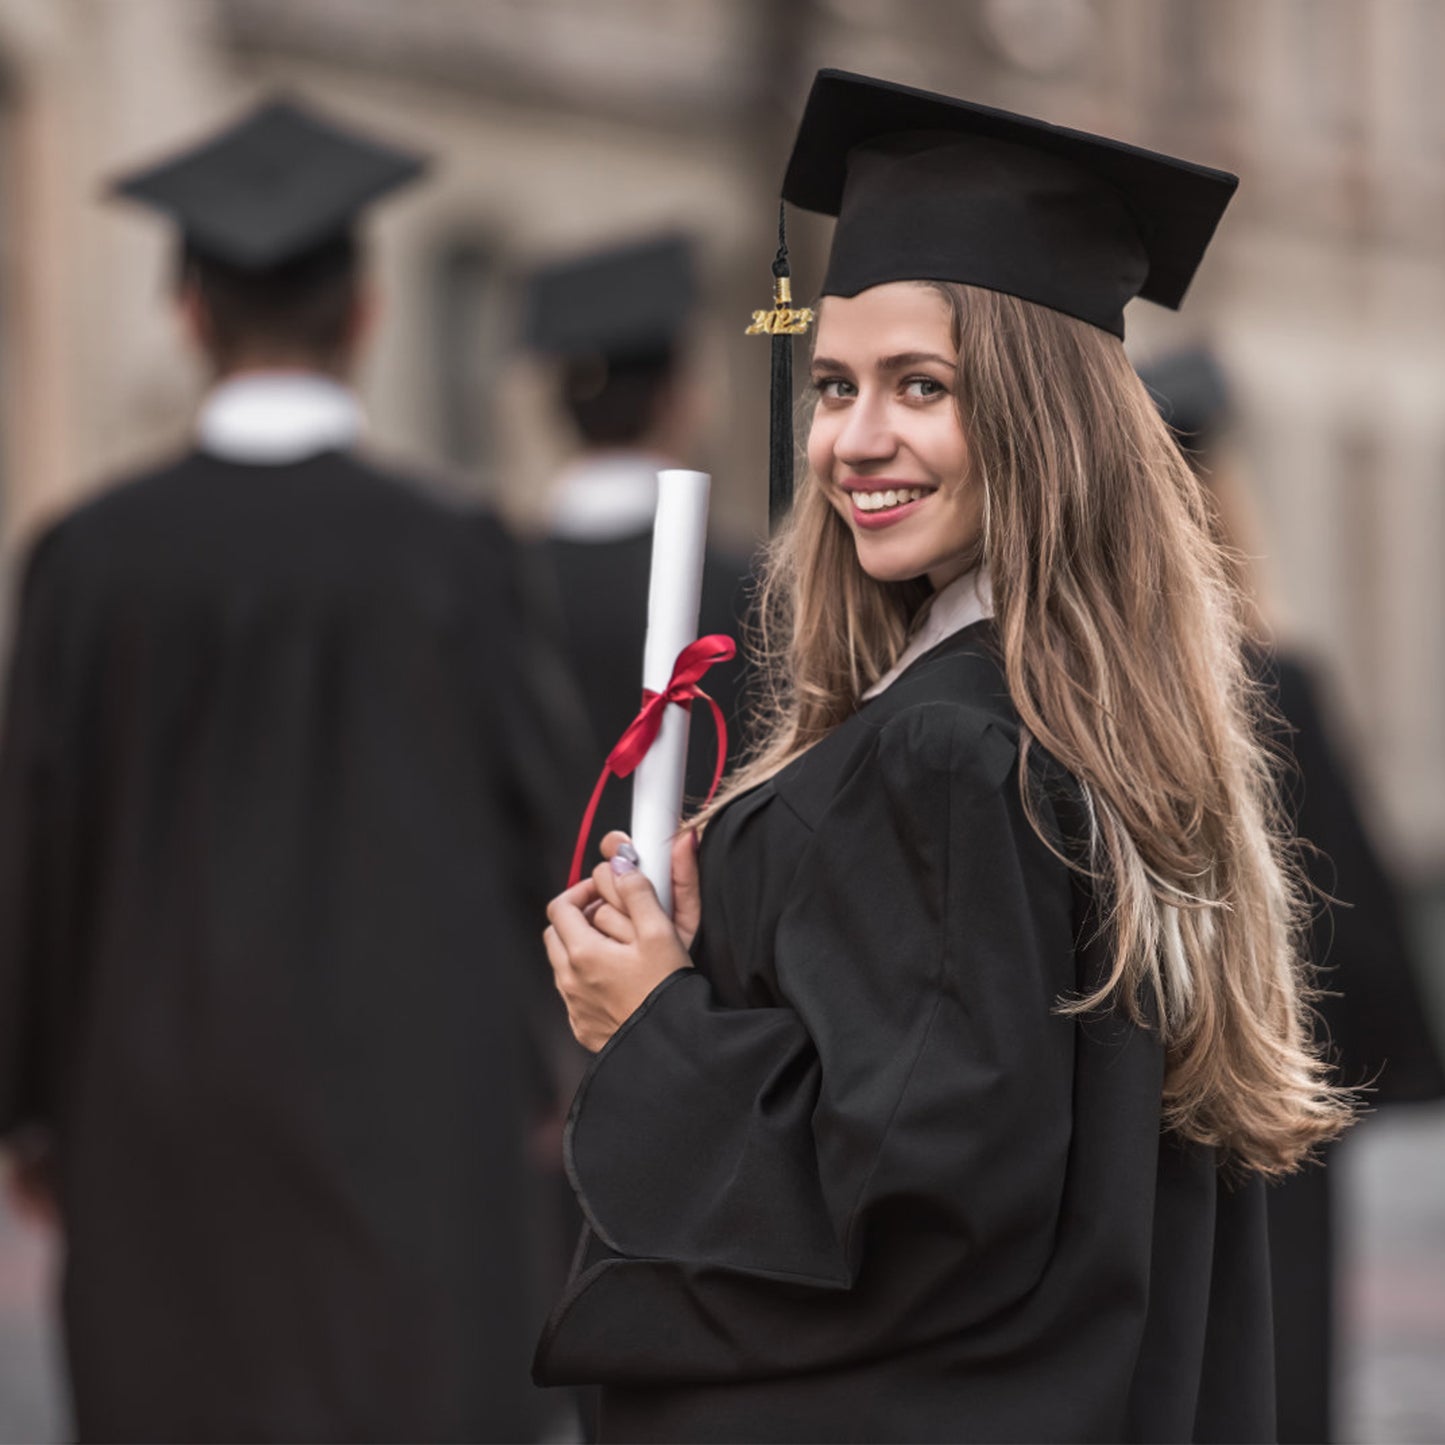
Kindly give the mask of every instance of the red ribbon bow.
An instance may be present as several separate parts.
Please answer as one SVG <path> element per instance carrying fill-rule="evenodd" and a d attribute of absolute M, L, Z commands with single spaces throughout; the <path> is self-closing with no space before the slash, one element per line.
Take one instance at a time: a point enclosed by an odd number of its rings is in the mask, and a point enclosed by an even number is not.
<path fill-rule="evenodd" d="M 734 639 L 717 633 L 699 638 L 679 652 L 670 679 L 662 693 L 644 689 L 641 709 L 609 753 L 595 785 L 580 828 L 567 885 L 573 887 L 580 881 L 586 848 L 605 786 L 611 776 L 626 777 L 632 773 L 649 751 L 661 727 L 665 708 L 673 703 L 689 711 L 695 698 L 707 702 L 714 718 L 718 746 L 714 776 L 704 803 L 712 801 L 726 767 L 727 730 L 720 704 L 697 685 L 710 668 L 737 655 Z"/>

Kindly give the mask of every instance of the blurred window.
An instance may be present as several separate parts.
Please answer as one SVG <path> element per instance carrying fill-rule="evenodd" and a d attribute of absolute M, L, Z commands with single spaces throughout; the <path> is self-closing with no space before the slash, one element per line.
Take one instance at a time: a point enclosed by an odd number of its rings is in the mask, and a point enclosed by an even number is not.
<path fill-rule="evenodd" d="M 437 251 L 430 280 L 433 308 L 433 328 L 436 383 L 434 416 L 440 450 L 457 469 L 472 479 L 479 493 L 494 493 L 496 456 L 493 417 L 496 395 L 511 342 L 511 326 L 498 247 L 477 235 L 462 235 L 446 240 Z"/>
<path fill-rule="evenodd" d="M 1221 13 L 1217 6 L 1208 8 L 1199 0 L 1165 0 L 1161 15 L 1164 57 L 1158 73 L 1166 78 L 1167 94 L 1163 97 L 1165 104 L 1183 111 L 1208 111 L 1217 100 L 1212 64 L 1212 41 Z"/>
<path fill-rule="evenodd" d="M 1440 0 L 1406 0 L 1405 22 L 1411 73 L 1407 80 L 1409 108 L 1407 133 L 1417 154 L 1438 167 L 1445 163 L 1445 95 L 1442 91 L 1441 69 L 1445 61 L 1445 4 Z"/>
<path fill-rule="evenodd" d="M 1296 59 L 1295 85 L 1296 115 L 1315 143 L 1326 146 L 1362 141 L 1364 130 L 1364 107 L 1366 98 L 1370 12 L 1354 0 L 1290 0 L 1289 49 Z"/>
<path fill-rule="evenodd" d="M 1381 475 L 1385 462 L 1382 436 L 1377 427 L 1360 418 L 1346 425 L 1340 437 L 1337 501 L 1341 511 L 1339 572 L 1344 604 L 1341 614 L 1353 683 L 1357 684 L 1357 700 L 1377 697 L 1384 680 L 1380 675 L 1386 577 L 1383 565 L 1383 538 L 1379 504 Z"/>

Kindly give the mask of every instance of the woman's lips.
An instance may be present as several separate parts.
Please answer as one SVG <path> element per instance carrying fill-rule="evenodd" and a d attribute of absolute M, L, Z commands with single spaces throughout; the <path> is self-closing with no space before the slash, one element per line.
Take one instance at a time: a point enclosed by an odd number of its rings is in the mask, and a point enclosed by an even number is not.
<path fill-rule="evenodd" d="M 856 526 L 867 530 L 884 529 L 904 519 L 918 509 L 936 488 L 913 485 L 881 482 L 862 487 L 855 485 L 845 488 L 849 495 L 851 515 Z"/>

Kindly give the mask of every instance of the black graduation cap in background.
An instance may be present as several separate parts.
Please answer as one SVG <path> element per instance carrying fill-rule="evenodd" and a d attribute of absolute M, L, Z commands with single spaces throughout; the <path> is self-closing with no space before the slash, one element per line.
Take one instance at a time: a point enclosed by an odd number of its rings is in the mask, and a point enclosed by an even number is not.
<path fill-rule="evenodd" d="M 1151 394 L 1162 416 L 1187 448 L 1206 448 L 1227 423 L 1232 406 L 1230 391 L 1221 367 L 1212 353 L 1203 347 L 1192 347 L 1163 355 L 1139 367 L 1138 374 Z"/>
<path fill-rule="evenodd" d="M 242 271 L 260 273 L 289 265 L 349 235 L 358 214 L 371 202 L 419 176 L 427 166 L 425 158 L 342 127 L 289 99 L 272 99 L 213 137 L 160 163 L 116 180 L 112 191 L 161 211 L 178 225 L 191 252 Z"/>
<path fill-rule="evenodd" d="M 1067 314 L 1123 337 L 1123 306 L 1137 294 L 1171 308 L 1179 305 L 1238 181 L 1236 176 L 1091 134 L 934 93 L 837 70 L 821 70 L 814 80 L 781 191 L 785 202 L 838 217 L 821 295 L 850 295 L 893 280 L 956 281 L 1010 294 Z"/>
<path fill-rule="evenodd" d="M 590 252 L 538 268 L 527 281 L 522 332 L 524 344 L 545 355 L 570 360 L 592 357 L 612 363 L 663 357 L 672 352 L 691 320 L 700 293 L 695 243 L 683 234 L 666 234 Z"/>

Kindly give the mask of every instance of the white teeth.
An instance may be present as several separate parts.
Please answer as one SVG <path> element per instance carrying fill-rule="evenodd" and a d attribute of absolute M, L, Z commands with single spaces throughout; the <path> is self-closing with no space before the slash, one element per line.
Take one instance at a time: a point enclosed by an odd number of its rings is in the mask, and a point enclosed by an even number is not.
<path fill-rule="evenodd" d="M 852 495 L 853 504 L 861 511 L 868 512 L 884 510 L 919 500 L 927 494 L 929 489 L 917 487 L 863 493 L 855 491 Z"/>

